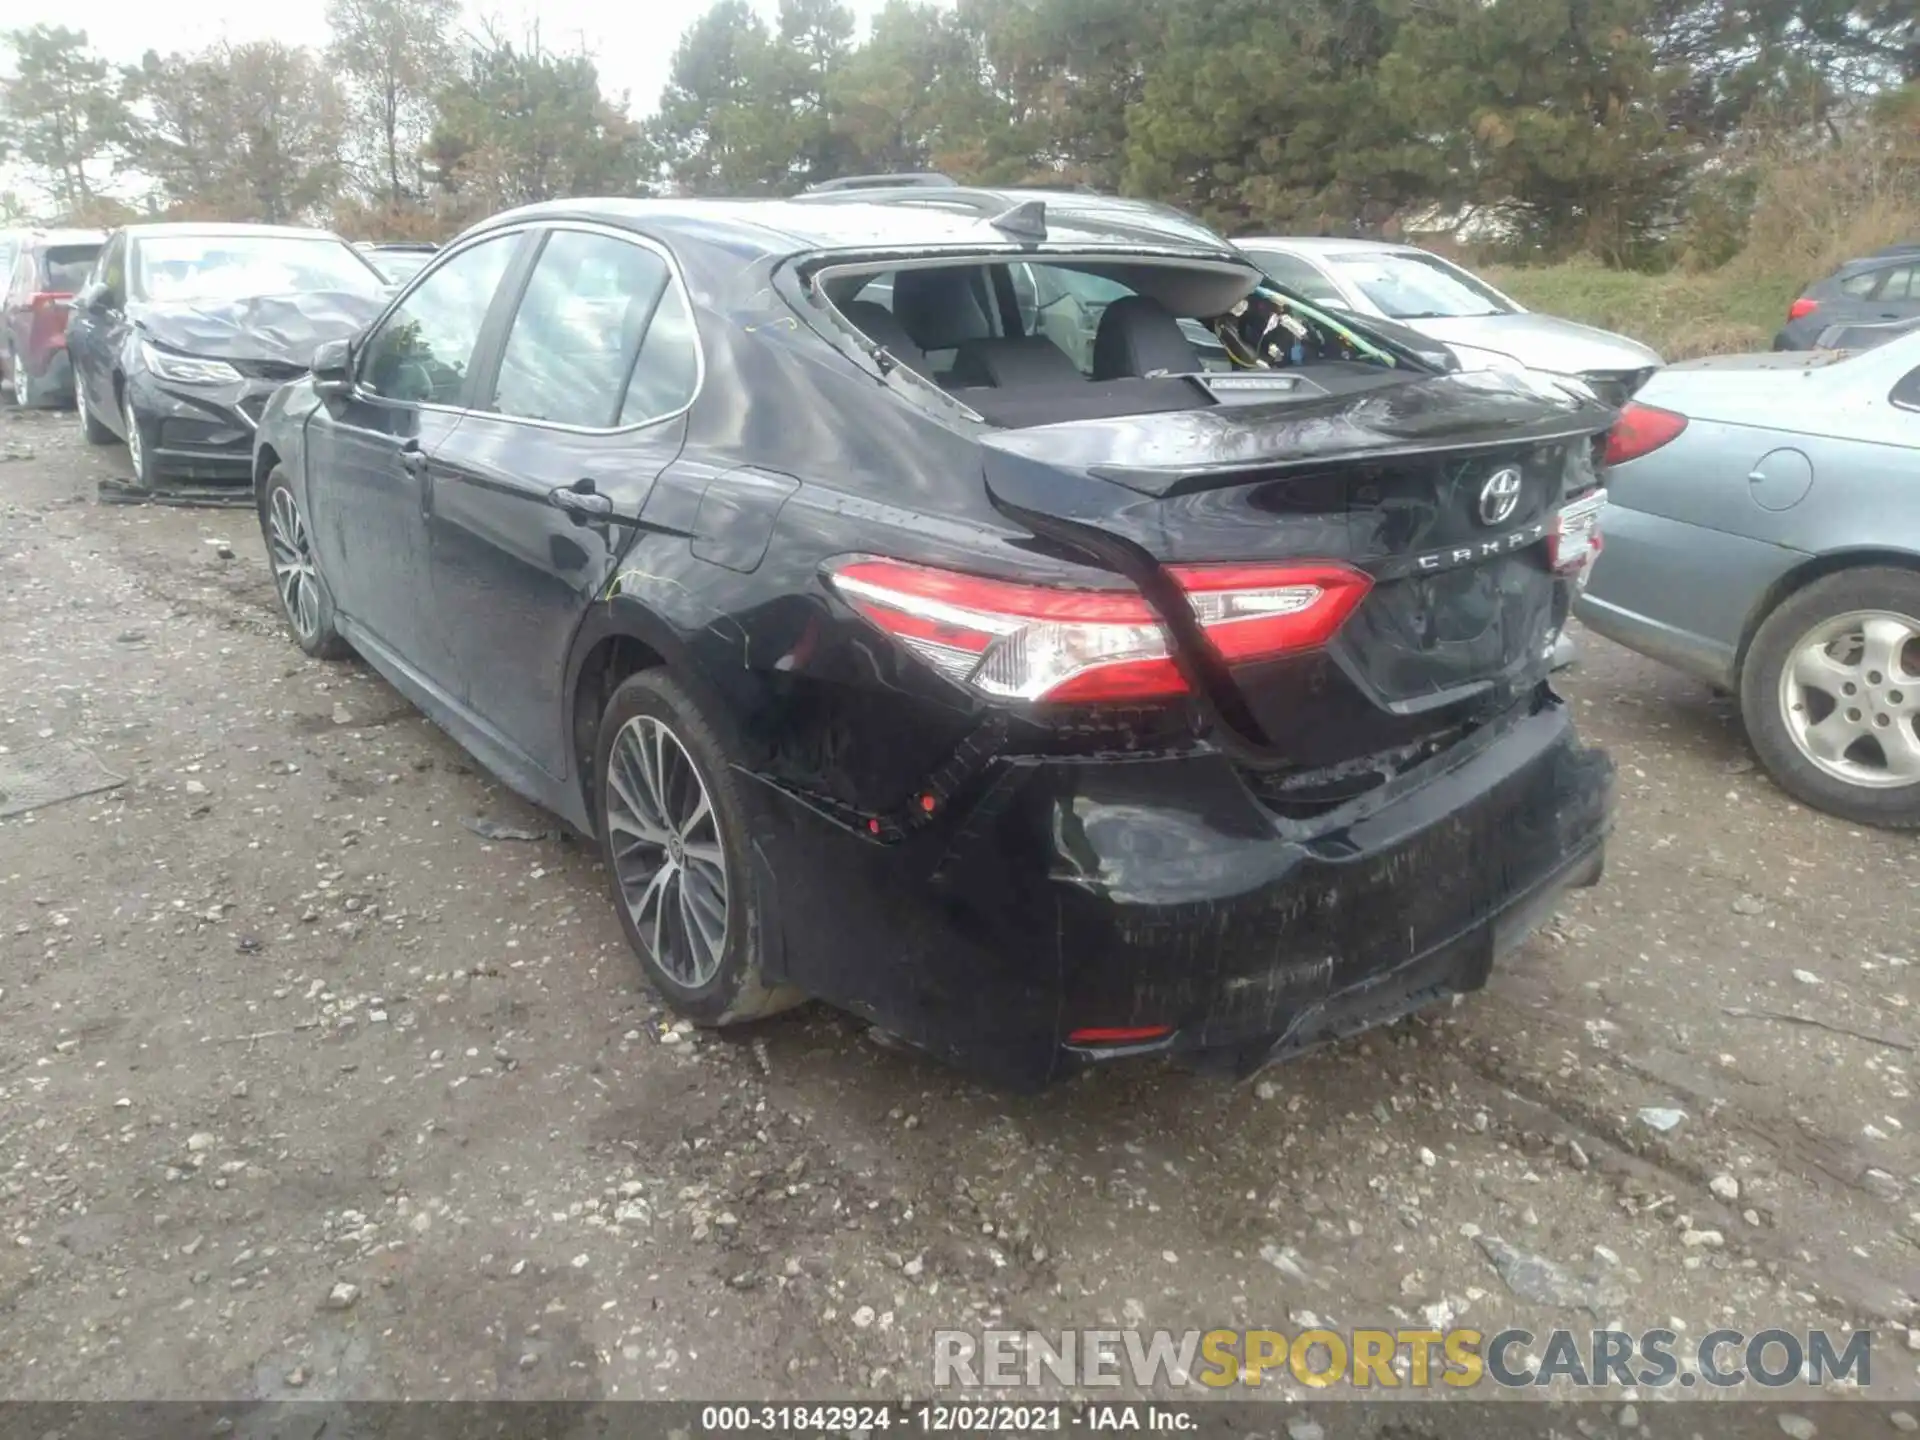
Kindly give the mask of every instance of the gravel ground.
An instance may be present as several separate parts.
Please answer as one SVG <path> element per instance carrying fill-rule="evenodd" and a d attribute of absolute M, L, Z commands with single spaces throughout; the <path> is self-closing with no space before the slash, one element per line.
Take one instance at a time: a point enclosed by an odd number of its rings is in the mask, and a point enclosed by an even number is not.
<path fill-rule="evenodd" d="M 1578 897 L 1477 997 L 1232 1087 L 1151 1065 L 1093 1073 L 1034 1099 L 1011 1098 L 869 1041 L 858 1024 L 816 1006 L 723 1039 L 678 1026 L 637 980 L 589 848 L 560 838 L 484 839 L 466 820 L 551 832 L 362 665 L 309 662 L 283 636 L 252 514 L 98 505 L 95 483 L 125 473 L 123 451 L 84 446 L 71 414 L 0 413 L 0 763 L 63 739 L 87 746 L 125 785 L 0 822 L 0 1393 L 12 1397 L 830 1397 L 926 1395 L 936 1326 L 1594 1326 L 1875 1327 L 1874 1395 L 1916 1394 L 1920 1241 L 1914 840 L 1856 829 L 1794 807 L 1756 771 L 1729 710 L 1701 687 L 1594 639 L 1564 688 L 1620 766 L 1620 820 L 1605 884 Z"/>

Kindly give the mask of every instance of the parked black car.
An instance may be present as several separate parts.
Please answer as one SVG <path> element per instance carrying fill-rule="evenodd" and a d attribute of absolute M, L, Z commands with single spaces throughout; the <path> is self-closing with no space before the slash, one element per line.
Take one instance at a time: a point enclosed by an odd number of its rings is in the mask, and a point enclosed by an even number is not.
<path fill-rule="evenodd" d="M 67 335 L 78 414 L 89 442 L 126 441 L 137 485 L 150 488 L 168 480 L 246 482 L 250 477 L 254 427 L 276 387 L 305 373 L 320 342 L 355 333 L 379 313 L 391 291 L 383 276 L 354 248 L 328 231 L 250 225 L 156 224 L 126 226 L 110 235 L 87 286 L 76 297 Z"/>
<path fill-rule="evenodd" d="M 1236 1073 L 1480 984 L 1567 888 L 1599 878 L 1612 775 L 1547 684 L 1549 656 L 1595 542 L 1596 446 L 1611 410 L 1522 375 L 1435 375 L 1356 324 L 1253 295 L 1261 274 L 1211 230 L 1159 208 L 1093 196 L 925 188 L 774 202 L 568 200 L 505 213 L 453 242 L 365 334 L 321 349 L 312 377 L 279 390 L 260 427 L 255 472 L 263 534 L 291 628 L 309 654 L 356 650 L 512 787 L 599 839 L 626 934 L 652 984 L 684 1016 L 725 1025 L 819 996 L 940 1055 L 1025 1087 L 1094 1059 L 1158 1050 Z M 1085 368 L 1026 323 L 1013 265 L 1113 281 Z M 1244 366 L 1205 375 L 1179 320 L 1200 320 Z"/>
<path fill-rule="evenodd" d="M 1804 350 L 1819 347 L 1827 335 L 1841 327 L 1871 326 L 1920 319 L 1920 243 L 1893 245 L 1871 255 L 1846 263 L 1829 276 L 1807 287 L 1789 306 L 1787 323 L 1774 339 L 1774 350 Z"/>

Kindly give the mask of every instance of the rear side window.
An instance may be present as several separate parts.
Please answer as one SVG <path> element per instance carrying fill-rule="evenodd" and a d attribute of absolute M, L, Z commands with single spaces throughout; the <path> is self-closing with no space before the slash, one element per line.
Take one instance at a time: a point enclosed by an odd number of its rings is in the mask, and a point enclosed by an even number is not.
<path fill-rule="evenodd" d="M 1838 288 L 1842 294 L 1854 299 L 1865 299 L 1870 298 L 1878 286 L 1885 271 L 1869 271 L 1845 278 L 1839 282 Z"/>
<path fill-rule="evenodd" d="M 100 245 L 79 245 L 50 247 L 45 251 L 42 267 L 45 290 L 56 293 L 75 293 L 84 285 L 99 254 Z"/>
<path fill-rule="evenodd" d="M 669 282 L 655 310 L 636 359 L 618 419 L 621 425 L 636 425 L 673 414 L 691 403 L 698 385 L 700 362 L 697 335 L 693 316 L 680 287 Z"/>
<path fill-rule="evenodd" d="M 664 258 L 646 247 L 607 235 L 563 230 L 550 235 L 521 299 L 503 351 L 491 409 L 503 415 L 585 428 L 609 428 L 619 421 L 636 353 L 672 278 Z"/>

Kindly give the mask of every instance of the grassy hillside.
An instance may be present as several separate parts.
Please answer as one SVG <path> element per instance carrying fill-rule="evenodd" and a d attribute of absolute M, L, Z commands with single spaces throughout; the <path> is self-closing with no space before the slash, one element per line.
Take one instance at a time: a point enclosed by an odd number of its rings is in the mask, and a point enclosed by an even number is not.
<path fill-rule="evenodd" d="M 1830 273 L 1840 264 L 1893 242 L 1920 239 L 1920 86 L 1889 98 L 1872 122 L 1849 129 L 1837 143 L 1809 147 L 1802 136 L 1758 141 L 1743 173 L 1752 190 L 1751 205 L 1722 213 L 1718 244 L 1710 227 L 1676 238 L 1680 266 L 1660 275 L 1613 271 L 1587 262 L 1538 267 L 1489 267 L 1490 278 L 1529 307 L 1638 337 L 1670 359 L 1768 348 L 1799 288 Z M 1684 263 L 1731 252 L 1716 268 Z"/>
<path fill-rule="evenodd" d="M 1594 263 L 1579 262 L 1553 266 L 1488 269 L 1488 279 L 1529 308 L 1629 335 L 1651 345 L 1670 361 L 1702 355 L 1767 349 L 1784 320 L 1788 304 L 1815 274 L 1767 274 L 1750 265 L 1734 264 L 1706 273 L 1673 272 L 1655 275 L 1607 269 Z"/>

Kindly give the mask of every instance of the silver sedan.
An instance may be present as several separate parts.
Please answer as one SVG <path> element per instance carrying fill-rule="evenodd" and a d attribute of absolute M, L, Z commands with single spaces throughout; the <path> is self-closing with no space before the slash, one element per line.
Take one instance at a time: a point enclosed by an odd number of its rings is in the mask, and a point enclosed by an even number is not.
<path fill-rule="evenodd" d="M 1858 822 L 1902 828 L 1920 826 L 1920 352 L 1919 333 L 1859 353 L 1797 352 L 1714 358 L 1675 365 L 1658 372 L 1624 411 L 1609 441 L 1610 476 L 1604 550 L 1576 610 L 1592 629 L 1735 694 L 1755 752 L 1781 787 L 1815 807 Z"/>
<path fill-rule="evenodd" d="M 1662 363 L 1659 353 L 1630 338 L 1560 318 L 1529 311 L 1479 277 L 1440 256 L 1411 245 L 1385 241 L 1316 237 L 1247 237 L 1235 241 L 1276 283 L 1309 301 L 1396 322 L 1445 344 L 1467 369 L 1531 369 L 1579 378 L 1612 404 L 1624 403 Z"/>

